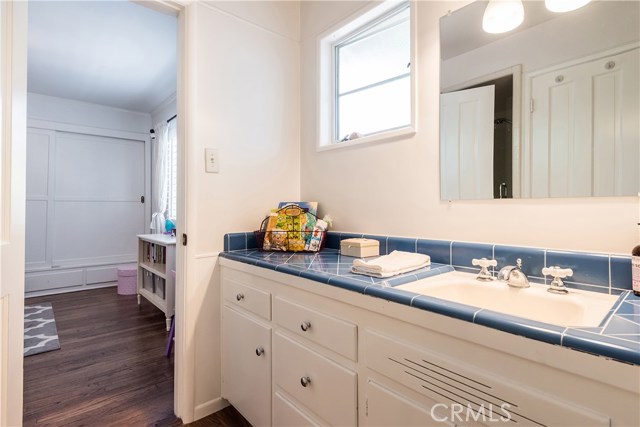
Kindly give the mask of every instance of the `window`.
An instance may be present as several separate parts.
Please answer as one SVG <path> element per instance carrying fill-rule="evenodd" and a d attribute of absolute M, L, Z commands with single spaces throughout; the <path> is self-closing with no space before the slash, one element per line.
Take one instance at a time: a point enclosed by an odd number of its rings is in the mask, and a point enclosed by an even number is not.
<path fill-rule="evenodd" d="M 321 80 L 320 85 L 321 89 L 320 146 L 339 145 L 356 139 L 367 140 L 379 139 L 392 133 L 397 134 L 399 130 L 412 131 L 413 118 L 412 69 L 411 7 L 409 3 L 386 2 L 322 39 L 320 48 Z"/>

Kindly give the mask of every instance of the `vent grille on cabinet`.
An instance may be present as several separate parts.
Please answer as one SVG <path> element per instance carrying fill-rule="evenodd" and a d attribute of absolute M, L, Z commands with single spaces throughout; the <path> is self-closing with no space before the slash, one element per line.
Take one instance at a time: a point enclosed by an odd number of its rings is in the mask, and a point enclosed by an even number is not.
<path fill-rule="evenodd" d="M 486 421 L 496 421 L 506 425 L 504 421 L 510 421 L 509 425 L 521 426 L 519 425 L 547 427 L 547 426 L 520 413 L 518 404 L 494 393 L 491 386 L 480 381 L 476 381 L 468 376 L 462 375 L 444 367 L 423 359 L 413 360 L 407 358 L 399 359 L 387 358 L 393 362 L 402 366 L 405 374 L 419 383 L 422 388 L 440 397 L 438 400 L 444 398 L 453 403 L 460 405 L 467 411 L 471 411 L 471 415 L 477 420 Z"/>

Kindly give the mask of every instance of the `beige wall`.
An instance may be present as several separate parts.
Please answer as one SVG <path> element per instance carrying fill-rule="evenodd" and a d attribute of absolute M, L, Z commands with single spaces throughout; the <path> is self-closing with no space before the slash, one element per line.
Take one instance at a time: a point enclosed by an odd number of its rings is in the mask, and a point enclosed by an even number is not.
<path fill-rule="evenodd" d="M 320 152 L 316 152 L 317 37 L 364 6 L 367 2 L 305 2 L 301 6 L 301 195 L 303 199 L 320 201 L 321 212 L 331 214 L 334 220 L 334 229 L 344 231 L 471 241 L 491 242 L 540 247 L 622 253 L 626 254 L 639 242 L 638 225 L 640 205 L 638 197 L 614 198 L 537 199 L 442 202 L 439 195 L 439 40 L 438 21 L 452 6 L 451 2 L 421 1 L 417 3 L 417 68 L 417 132 L 414 137 L 390 142 Z"/>
<path fill-rule="evenodd" d="M 298 28 L 299 4 L 295 2 L 194 2 L 188 6 L 186 28 L 190 49 L 187 53 L 186 126 L 187 151 L 186 192 L 186 229 L 188 236 L 184 298 L 185 315 L 179 328 L 187 351 L 181 373 L 192 380 L 194 386 L 186 400 L 193 403 L 193 414 L 183 413 L 183 420 L 189 422 L 220 408 L 220 345 L 219 341 L 220 295 L 217 267 L 217 253 L 223 249 L 223 235 L 228 232 L 252 230 L 259 226 L 261 220 L 279 200 L 298 198 L 300 193 L 299 114 L 299 51 Z M 220 174 L 205 173 L 204 147 L 218 148 Z"/>

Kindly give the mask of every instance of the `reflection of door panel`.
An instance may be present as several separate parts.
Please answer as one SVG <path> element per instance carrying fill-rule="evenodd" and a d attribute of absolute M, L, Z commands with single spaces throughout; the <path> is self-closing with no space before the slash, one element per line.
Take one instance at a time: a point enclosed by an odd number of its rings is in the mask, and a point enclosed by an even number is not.
<path fill-rule="evenodd" d="M 442 199 L 493 199 L 493 143 L 494 121 L 494 99 L 495 89 L 492 85 L 477 88 L 442 94 L 441 99 L 441 195 Z"/>
<path fill-rule="evenodd" d="M 563 197 L 633 195 L 637 193 L 640 183 L 640 177 L 637 166 L 640 160 L 638 137 L 640 133 L 639 117 L 638 48 L 628 52 L 556 70 L 532 78 L 532 96 L 535 108 L 531 115 L 531 148 L 530 153 L 531 197 Z"/>

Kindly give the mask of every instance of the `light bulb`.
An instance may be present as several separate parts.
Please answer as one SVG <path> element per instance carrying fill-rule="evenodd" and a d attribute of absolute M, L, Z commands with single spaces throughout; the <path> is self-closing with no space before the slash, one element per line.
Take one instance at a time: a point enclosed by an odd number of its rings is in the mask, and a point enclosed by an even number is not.
<path fill-rule="evenodd" d="M 485 10 L 483 17 L 483 30 L 488 33 L 502 33 L 510 31 L 519 26 L 524 21 L 524 8 L 521 0 L 490 0 Z"/>
<path fill-rule="evenodd" d="M 554 12 L 566 12 L 578 9 L 588 4 L 592 0 L 545 0 L 545 5 L 548 10 Z"/>

